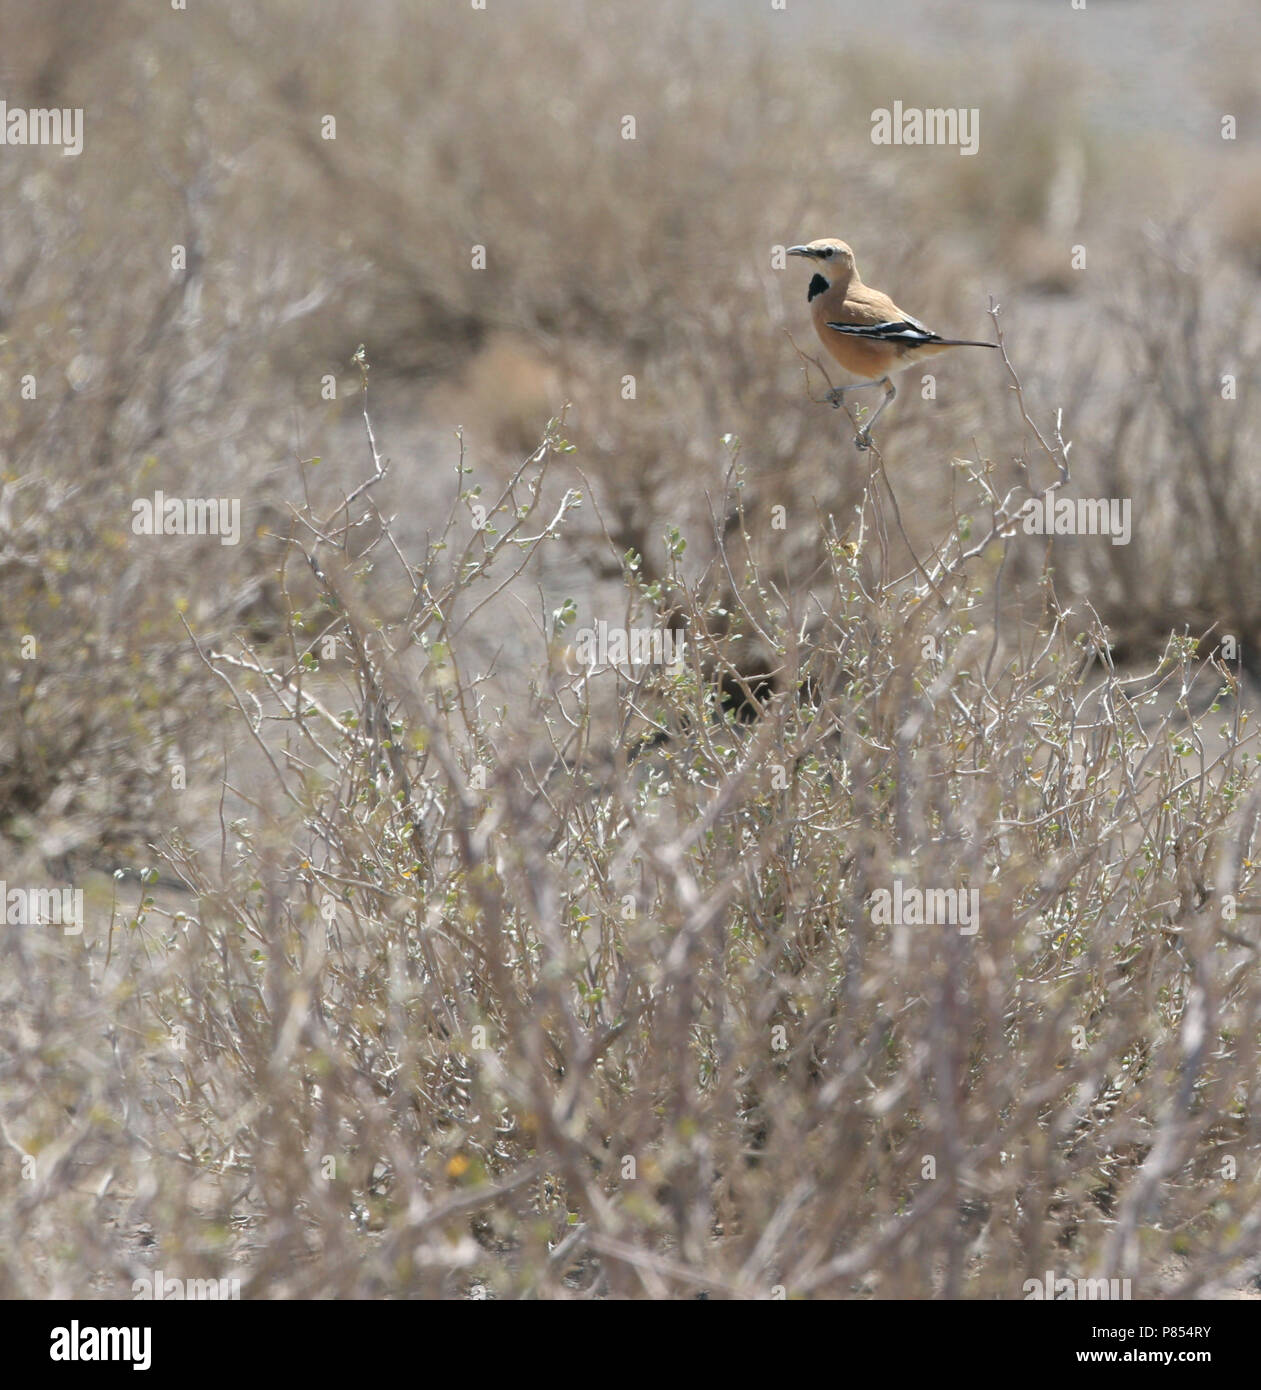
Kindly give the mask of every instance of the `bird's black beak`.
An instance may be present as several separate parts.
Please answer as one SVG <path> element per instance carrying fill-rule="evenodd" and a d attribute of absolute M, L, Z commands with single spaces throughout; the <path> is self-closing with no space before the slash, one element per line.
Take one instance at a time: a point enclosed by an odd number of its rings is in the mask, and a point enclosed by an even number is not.
<path fill-rule="evenodd" d="M 804 245 L 800 245 L 787 248 L 786 254 L 799 256 L 807 258 L 816 258 L 818 253 L 809 247 Z"/>

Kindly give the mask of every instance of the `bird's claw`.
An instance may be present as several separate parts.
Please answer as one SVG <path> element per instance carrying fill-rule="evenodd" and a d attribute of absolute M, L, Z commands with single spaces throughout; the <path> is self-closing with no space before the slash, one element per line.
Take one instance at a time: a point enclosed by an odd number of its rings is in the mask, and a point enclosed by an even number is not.
<path fill-rule="evenodd" d="M 855 438 L 855 442 L 856 448 L 860 451 L 865 451 L 869 450 L 871 446 L 870 435 L 864 432 L 860 432 Z"/>

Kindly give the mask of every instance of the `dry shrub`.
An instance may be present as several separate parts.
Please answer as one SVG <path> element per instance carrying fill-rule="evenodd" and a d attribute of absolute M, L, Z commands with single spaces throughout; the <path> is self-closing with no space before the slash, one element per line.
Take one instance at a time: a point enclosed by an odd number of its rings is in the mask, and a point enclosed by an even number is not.
<path fill-rule="evenodd" d="M 960 517 L 914 577 L 887 571 L 896 513 L 878 455 L 859 522 L 844 532 L 819 518 L 830 574 L 813 614 L 760 576 L 769 549 L 744 532 L 734 612 L 716 612 L 732 584 L 728 554 L 695 582 L 674 563 L 657 585 L 626 568 L 628 619 L 647 627 L 667 608 L 686 621 L 688 647 L 677 664 L 597 671 L 581 663 L 565 609 L 537 633 L 533 672 L 506 716 L 488 702 L 464 645 L 481 606 L 561 539 L 567 520 L 540 507 L 545 472 L 569 447 L 556 427 L 472 530 L 457 502 L 420 559 L 392 555 L 388 531 L 352 563 L 348 519 L 300 515 L 293 560 L 319 577 L 323 618 L 284 654 L 205 652 L 258 759 L 254 807 L 204 851 L 173 833 L 162 859 L 192 894 L 173 916 L 149 898 L 112 932 L 112 963 L 92 989 L 121 1063 L 114 1083 L 71 1069 L 47 1094 L 107 1106 L 138 1086 L 125 1137 L 98 1129 L 63 1147 L 40 1192 L 6 1208 L 6 1274 L 31 1269 L 54 1210 L 63 1225 L 41 1287 L 59 1287 L 63 1258 L 90 1259 L 104 1291 L 117 1291 L 144 1261 L 100 1232 L 105 1211 L 199 1274 L 242 1276 L 251 1295 L 742 1296 L 1018 1296 L 1030 1270 L 1131 1278 L 1140 1296 L 1220 1292 L 1256 1262 L 1256 984 L 1250 928 L 1258 795 L 1233 673 L 1174 645 L 1147 683 L 1116 674 L 1100 630 L 1070 637 L 1047 575 L 1040 623 L 1008 631 L 975 589 L 975 565 L 1019 543 L 1008 524 L 1015 504 L 975 474 L 976 510 L 994 523 L 965 541 Z M 750 720 L 722 699 L 731 645 L 752 627 L 779 663 Z M 366 578 L 371 560 L 407 563 L 415 600 L 406 622 L 374 618 Z M 964 918 L 931 926 L 881 915 L 881 893 L 962 894 Z M 26 1063 L 35 1095 L 71 1023 L 42 1016 L 44 1048 Z M 107 1196 L 88 1196 L 108 1163 Z"/>

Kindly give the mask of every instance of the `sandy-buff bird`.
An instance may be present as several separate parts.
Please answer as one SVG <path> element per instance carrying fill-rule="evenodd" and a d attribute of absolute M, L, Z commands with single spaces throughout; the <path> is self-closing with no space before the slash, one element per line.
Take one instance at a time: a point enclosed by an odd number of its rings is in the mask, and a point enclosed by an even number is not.
<path fill-rule="evenodd" d="M 815 271 L 807 291 L 815 328 L 827 351 L 853 380 L 850 385 L 833 388 L 825 398 L 839 408 L 847 391 L 882 384 L 887 393 L 871 419 L 860 431 L 855 443 L 862 449 L 869 447 L 871 426 L 897 393 L 890 376 L 927 356 L 955 346 L 993 347 L 997 344 L 943 338 L 900 309 L 889 296 L 862 283 L 851 247 L 836 238 L 827 238 L 788 248 L 788 254 L 809 259 Z"/>

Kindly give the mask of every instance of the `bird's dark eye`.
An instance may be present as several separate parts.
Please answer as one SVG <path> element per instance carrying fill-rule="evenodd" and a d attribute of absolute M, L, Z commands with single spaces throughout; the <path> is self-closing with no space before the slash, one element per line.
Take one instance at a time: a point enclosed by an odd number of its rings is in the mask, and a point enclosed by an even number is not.
<path fill-rule="evenodd" d="M 835 254 L 835 247 L 829 247 L 824 249 L 823 254 L 825 258 L 832 258 Z"/>

